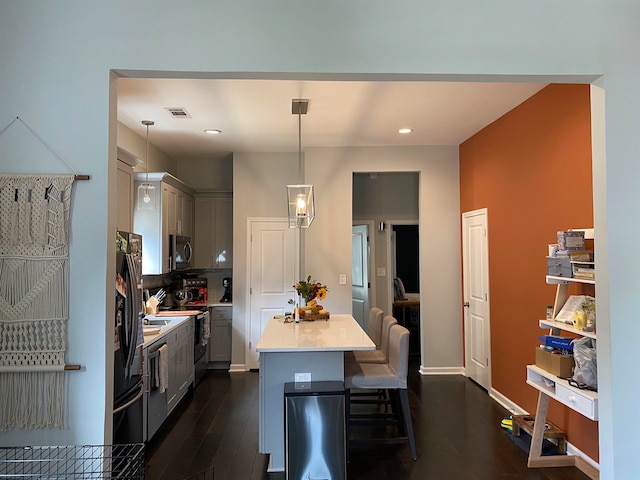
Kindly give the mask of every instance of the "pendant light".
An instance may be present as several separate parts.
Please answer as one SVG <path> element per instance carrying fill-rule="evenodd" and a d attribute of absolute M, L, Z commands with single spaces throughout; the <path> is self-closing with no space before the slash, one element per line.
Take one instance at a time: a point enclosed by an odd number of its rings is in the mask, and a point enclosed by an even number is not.
<path fill-rule="evenodd" d="M 138 186 L 138 200 L 137 204 L 139 210 L 145 209 L 146 210 L 156 210 L 157 198 L 156 189 L 154 185 L 150 183 L 148 178 L 149 170 L 149 127 L 154 125 L 155 121 L 143 120 L 142 123 L 146 128 L 145 168 L 146 169 L 145 176 L 145 181 Z"/>
<path fill-rule="evenodd" d="M 298 167 L 299 183 L 294 185 L 287 185 L 289 228 L 309 228 L 315 216 L 313 185 L 307 184 L 303 184 L 303 169 L 301 139 L 301 116 L 307 113 L 309 99 L 292 99 L 292 114 L 298 115 Z"/>

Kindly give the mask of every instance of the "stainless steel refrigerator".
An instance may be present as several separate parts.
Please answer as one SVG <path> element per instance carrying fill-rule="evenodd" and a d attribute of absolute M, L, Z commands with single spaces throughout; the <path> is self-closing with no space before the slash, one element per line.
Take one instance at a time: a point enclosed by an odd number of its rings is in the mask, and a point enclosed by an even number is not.
<path fill-rule="evenodd" d="M 144 388 L 142 370 L 142 345 L 144 340 L 142 323 L 143 317 L 142 288 L 142 235 L 126 232 L 117 232 L 115 245 L 116 249 L 115 309 L 114 330 L 114 388 L 113 443 L 118 444 L 140 443 L 144 441 L 143 394 Z"/>

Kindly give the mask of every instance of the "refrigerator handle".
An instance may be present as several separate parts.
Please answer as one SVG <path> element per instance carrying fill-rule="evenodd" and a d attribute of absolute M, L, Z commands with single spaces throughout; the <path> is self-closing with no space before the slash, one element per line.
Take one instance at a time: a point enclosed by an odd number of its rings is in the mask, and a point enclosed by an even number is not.
<path fill-rule="evenodd" d="M 125 404 L 113 410 L 114 415 L 126 409 L 132 405 L 139 400 L 142 396 L 144 392 L 144 388 L 143 384 L 141 384 L 139 393 L 131 400 Z"/>

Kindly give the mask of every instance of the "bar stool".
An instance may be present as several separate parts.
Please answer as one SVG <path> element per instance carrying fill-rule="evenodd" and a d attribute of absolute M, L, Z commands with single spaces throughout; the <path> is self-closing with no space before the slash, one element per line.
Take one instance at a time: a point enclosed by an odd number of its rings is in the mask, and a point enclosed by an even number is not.
<path fill-rule="evenodd" d="M 397 320 L 392 316 L 387 316 L 381 321 L 379 345 L 375 344 L 379 347 L 375 350 L 371 350 L 347 352 L 351 355 L 345 355 L 345 363 L 351 363 L 355 362 L 362 363 L 388 363 L 389 335 L 390 330 L 393 325 L 397 324 Z"/>
<path fill-rule="evenodd" d="M 370 337 L 376 346 L 376 350 L 380 349 L 383 315 L 383 311 L 377 307 L 373 307 L 370 309 L 367 327 L 369 337 Z M 352 362 L 356 361 L 356 352 L 346 351 L 344 356 L 345 362 Z"/>
<path fill-rule="evenodd" d="M 345 365 L 345 382 L 347 439 L 350 427 L 377 425 L 397 425 L 399 436 L 393 437 L 348 440 L 350 445 L 368 445 L 378 443 L 392 444 L 409 442 L 412 459 L 417 460 L 417 455 L 408 398 L 407 385 L 409 342 L 409 331 L 403 326 L 395 324 L 390 328 L 389 339 L 389 363 L 350 363 Z M 394 407 L 391 413 L 351 414 L 351 390 L 358 389 L 386 389 L 394 400 L 392 404 Z"/>

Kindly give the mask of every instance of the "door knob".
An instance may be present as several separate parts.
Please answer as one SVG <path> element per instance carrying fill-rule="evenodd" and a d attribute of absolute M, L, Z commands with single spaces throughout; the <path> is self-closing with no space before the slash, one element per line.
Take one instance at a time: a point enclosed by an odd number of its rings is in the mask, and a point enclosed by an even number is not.
<path fill-rule="evenodd" d="M 470 307 L 470 303 L 469 302 L 465 302 L 463 305 L 463 307 Z"/>

